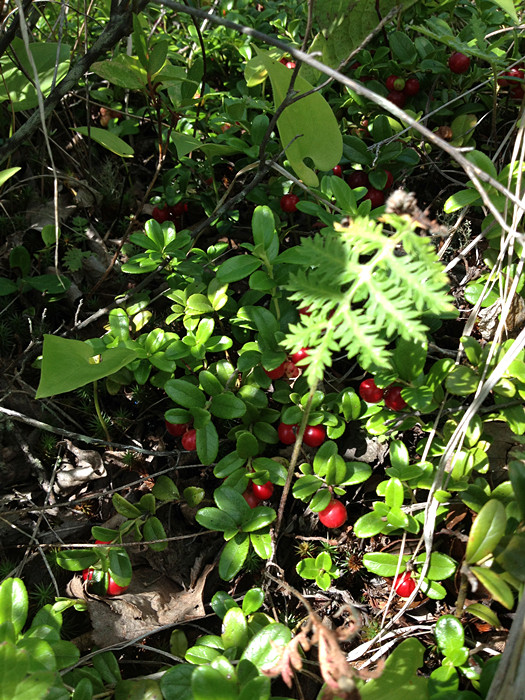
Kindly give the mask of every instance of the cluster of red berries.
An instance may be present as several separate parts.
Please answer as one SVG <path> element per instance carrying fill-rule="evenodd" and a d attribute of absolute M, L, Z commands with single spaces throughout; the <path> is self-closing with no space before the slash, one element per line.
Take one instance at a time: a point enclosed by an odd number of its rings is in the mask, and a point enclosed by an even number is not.
<path fill-rule="evenodd" d="M 376 208 L 383 205 L 385 201 L 385 190 L 388 190 L 393 184 L 394 180 L 390 171 L 386 170 L 387 180 L 383 190 L 378 190 L 370 185 L 368 174 L 362 170 L 356 170 L 350 174 L 347 180 L 348 185 L 353 189 L 360 187 L 367 187 L 367 193 L 364 198 L 370 200 L 373 208 Z"/>
<path fill-rule="evenodd" d="M 407 98 L 418 94 L 420 87 L 419 81 L 416 77 L 405 79 L 395 75 L 390 75 L 386 80 L 385 84 L 389 92 L 386 98 L 401 109 L 405 106 Z"/>
<path fill-rule="evenodd" d="M 280 63 L 284 65 L 288 68 L 292 70 L 296 67 L 296 62 L 287 58 L 283 56 L 280 60 Z"/>
<path fill-rule="evenodd" d="M 301 348 L 301 349 L 287 357 L 287 359 L 276 368 L 272 370 L 267 370 L 263 368 L 265 373 L 270 379 L 275 380 L 279 379 L 285 376 L 292 379 L 298 377 L 300 373 L 300 368 L 296 366 L 299 362 L 308 356 L 308 348 Z"/>
<path fill-rule="evenodd" d="M 366 403 L 378 403 L 384 399 L 385 406 L 390 409 L 396 411 L 400 411 L 407 407 L 407 404 L 401 396 L 402 387 L 398 385 L 392 385 L 384 389 L 377 387 L 373 378 L 369 378 L 362 381 L 359 387 L 359 395 Z"/>
<path fill-rule="evenodd" d="M 242 495 L 248 504 L 252 509 L 258 506 L 261 501 L 268 500 L 273 495 L 274 487 L 273 483 L 269 481 L 261 485 L 252 481 L 251 483 Z"/>
<path fill-rule="evenodd" d="M 326 431 L 323 425 L 307 425 L 303 437 L 303 442 L 310 447 L 318 447 L 326 440 Z M 295 443 L 297 433 L 299 428 L 299 424 L 286 424 L 281 422 L 278 427 L 278 436 L 280 441 L 286 445 L 291 445 Z"/>
<path fill-rule="evenodd" d="M 102 581 L 93 580 L 95 569 L 91 567 L 83 570 L 82 577 L 85 582 L 87 587 L 92 588 L 94 592 L 110 596 L 114 596 L 119 595 L 127 590 L 129 586 L 122 587 L 116 583 L 108 572 L 105 573 Z M 96 540 L 94 544 L 110 544 L 110 542 Z"/>
<path fill-rule="evenodd" d="M 520 100 L 524 98 L 525 92 L 524 88 L 525 72 L 521 67 L 514 67 L 503 73 L 498 79 L 498 86 L 505 88 L 509 87 L 509 92 L 512 99 Z"/>
<path fill-rule="evenodd" d="M 190 423 L 181 423 L 183 424 L 170 423 L 169 421 L 165 420 L 166 429 L 169 434 L 175 437 L 181 437 L 182 446 L 185 450 L 192 451 L 196 449 L 196 430 L 192 428 Z"/>
<path fill-rule="evenodd" d="M 179 203 L 171 207 L 167 205 L 160 209 L 156 205 L 152 212 L 152 216 L 160 225 L 166 221 L 171 221 L 175 223 L 179 222 L 182 215 L 188 211 L 188 207 L 187 203 L 179 202 Z"/>

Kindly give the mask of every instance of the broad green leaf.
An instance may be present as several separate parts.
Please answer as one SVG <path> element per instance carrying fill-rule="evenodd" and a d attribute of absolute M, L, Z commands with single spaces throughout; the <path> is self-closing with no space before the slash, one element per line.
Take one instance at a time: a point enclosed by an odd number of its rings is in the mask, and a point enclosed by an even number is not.
<path fill-rule="evenodd" d="M 244 402 L 230 391 L 224 391 L 223 393 L 213 396 L 209 409 L 213 415 L 223 419 L 229 420 L 242 417 L 246 412 L 247 408 Z"/>
<path fill-rule="evenodd" d="M 260 558 L 265 559 L 269 559 L 271 556 L 273 551 L 272 538 L 269 532 L 250 532 L 250 541 L 255 551 Z"/>
<path fill-rule="evenodd" d="M 379 678 L 373 678 L 364 685 L 363 681 L 358 681 L 358 689 L 362 700 L 417 700 L 422 700 L 428 697 L 427 688 L 428 682 L 426 678 L 418 675 L 418 670 L 423 664 L 424 647 L 418 640 L 413 637 L 401 642 L 387 659 L 385 663 L 385 667 Z"/>
<path fill-rule="evenodd" d="M 430 559 L 430 566 L 426 575 L 429 580 L 442 580 L 451 577 L 455 572 L 458 564 L 449 556 L 440 552 L 432 552 Z M 416 564 L 422 564 L 426 559 L 427 554 L 420 554 L 416 559 Z"/>
<path fill-rule="evenodd" d="M 405 445 L 401 440 L 393 440 L 390 442 L 389 451 L 390 460 L 392 467 L 398 469 L 402 469 L 409 465 L 409 457 L 408 450 Z"/>
<path fill-rule="evenodd" d="M 495 166 L 493 162 L 488 155 L 480 151 L 475 150 L 471 150 L 465 154 L 465 158 L 470 162 L 481 170 L 488 174 L 493 178 L 497 179 L 497 171 Z"/>
<path fill-rule="evenodd" d="M 219 508 L 230 515 L 236 523 L 240 523 L 247 515 L 251 513 L 251 509 L 241 493 L 232 488 L 225 486 L 221 486 L 214 491 L 214 499 L 217 506 Z"/>
<path fill-rule="evenodd" d="M 446 378 L 445 383 L 446 388 L 451 394 L 461 396 L 467 396 L 475 392 L 479 383 L 479 378 L 475 371 L 469 367 L 464 365 L 458 365 L 450 372 Z"/>
<path fill-rule="evenodd" d="M 515 3 L 511 0 L 492 0 L 490 1 L 496 4 L 504 10 L 511 18 L 515 24 L 519 24 L 519 20 L 517 14 Z"/>
<path fill-rule="evenodd" d="M 491 500 L 484 504 L 471 527 L 465 555 L 465 560 L 467 564 L 471 564 L 479 562 L 492 553 L 503 535 L 505 534 L 506 522 L 505 508 L 501 502 L 492 498 Z"/>
<path fill-rule="evenodd" d="M 156 478 L 152 493 L 158 500 L 167 501 L 177 500 L 180 496 L 179 490 L 171 478 L 165 475 L 161 475 Z"/>
<path fill-rule="evenodd" d="M 210 421 L 203 428 L 197 428 L 196 435 L 196 447 L 198 456 L 204 466 L 208 466 L 214 462 L 218 454 L 219 442 L 217 431 L 214 424 Z"/>
<path fill-rule="evenodd" d="M 139 60 L 134 57 L 122 53 L 114 59 L 96 62 L 92 64 L 91 69 L 99 76 L 113 84 L 126 89 L 145 89 L 147 85 L 147 75 L 146 71 L 140 64 Z"/>
<path fill-rule="evenodd" d="M 492 597 L 507 609 L 512 609 L 514 602 L 514 596 L 508 584 L 502 579 L 500 575 L 490 569 L 476 566 L 471 566 L 470 570 L 488 591 Z"/>
<path fill-rule="evenodd" d="M 474 189 L 465 189 L 457 192 L 448 198 L 445 203 L 443 208 L 446 213 L 452 213 L 462 208 L 481 201 L 479 193 Z"/>
<path fill-rule="evenodd" d="M 105 684 L 115 684 L 121 679 L 121 675 L 119 665 L 113 653 L 111 652 L 103 652 L 94 656 L 92 662 L 94 667 L 100 675 Z"/>
<path fill-rule="evenodd" d="M 384 577 L 390 577 L 395 575 L 398 564 L 398 558 L 396 555 L 385 553 L 372 553 L 370 554 L 365 554 L 363 558 L 363 564 L 368 570 L 377 575 Z M 402 558 L 401 571 L 403 571 L 403 563 L 408 559 L 408 555 Z"/>
<path fill-rule="evenodd" d="M 162 697 L 166 700 L 194 700 L 191 685 L 191 679 L 197 667 L 191 664 L 180 664 L 171 667 L 162 675 L 159 681 L 162 693 Z"/>
<path fill-rule="evenodd" d="M 132 504 L 119 494 L 115 492 L 112 497 L 112 502 L 113 506 L 118 513 L 128 518 L 139 518 L 142 514 L 141 510 Z"/>
<path fill-rule="evenodd" d="M 124 548 L 111 547 L 109 551 L 109 569 L 112 577 L 118 585 L 124 587 L 129 585 L 132 577 L 132 568 L 128 553 Z"/>
<path fill-rule="evenodd" d="M 210 530 L 225 531 L 237 529 L 237 524 L 231 515 L 217 508 L 210 507 L 206 507 L 201 509 L 196 513 L 195 518 L 198 523 L 204 527 Z"/>
<path fill-rule="evenodd" d="M 136 351 L 125 347 L 110 348 L 98 353 L 87 343 L 52 335 L 44 335 L 42 366 L 40 382 L 36 394 L 36 398 L 44 398 L 76 389 L 96 380 L 109 376 L 128 364 L 136 358 Z"/>
<path fill-rule="evenodd" d="M 217 278 L 223 283 L 228 283 L 235 282 L 250 276 L 256 270 L 262 265 L 262 261 L 250 255 L 237 255 L 227 260 L 218 267 L 217 272 Z"/>
<path fill-rule="evenodd" d="M 257 438 L 251 433 L 247 431 L 243 431 L 237 435 L 236 444 L 236 451 L 240 458 L 247 459 L 256 456 L 259 451 L 259 444 Z"/>
<path fill-rule="evenodd" d="M 373 511 L 358 518 L 354 526 L 354 531 L 357 537 L 364 538 L 375 536 L 380 533 L 386 524 L 382 516 Z M 380 574 L 383 575 L 394 575 L 392 574 Z M 368 568 L 367 564 L 364 565 Z M 395 574 L 395 567 L 394 572 Z"/>
<path fill-rule="evenodd" d="M 243 518 L 242 527 L 243 532 L 254 532 L 268 525 L 274 521 L 276 517 L 276 513 L 274 509 L 267 506 L 258 506 L 255 508 L 250 510 Z"/>
<path fill-rule="evenodd" d="M 71 127 L 71 129 L 82 135 L 90 138 L 111 152 L 122 157 L 133 157 L 134 153 L 134 149 L 122 139 L 112 132 L 96 127 Z"/>
<path fill-rule="evenodd" d="M 238 696 L 235 678 L 226 678 L 220 671 L 205 665 L 200 665 L 195 670 L 191 678 L 191 688 L 193 696 L 193 700 L 210 700 L 211 697 L 214 700 L 237 700 Z"/>
<path fill-rule="evenodd" d="M 57 562 L 60 567 L 70 571 L 80 571 L 93 565 L 98 561 L 98 556 L 95 554 L 93 549 L 86 550 L 76 549 L 74 550 L 62 550 L 57 553 Z"/>
<path fill-rule="evenodd" d="M 148 541 L 151 540 L 159 540 L 166 539 L 167 535 L 162 524 L 158 518 L 154 516 L 147 519 L 143 527 L 143 532 L 144 540 Z M 168 542 L 148 542 L 148 547 L 153 551 L 163 551 L 168 546 Z"/>
<path fill-rule="evenodd" d="M 260 672 L 265 669 L 273 668 L 280 659 L 285 648 L 291 640 L 291 632 L 288 627 L 280 623 L 273 623 L 259 631 L 250 641 L 243 653 L 240 659 L 246 659 L 252 662 L 257 667 Z"/>
<path fill-rule="evenodd" d="M 400 338 L 397 342 L 393 357 L 395 367 L 400 378 L 409 382 L 416 380 L 422 373 L 425 365 L 427 354 L 427 342 L 419 340 Z"/>
<path fill-rule="evenodd" d="M 434 632 L 438 646 L 441 652 L 446 655 L 452 650 L 462 648 L 464 644 L 464 631 L 462 623 L 454 615 L 443 615 L 437 620 Z"/>
<path fill-rule="evenodd" d="M 525 533 L 521 532 L 516 532 L 510 539 L 505 548 L 497 558 L 497 562 L 508 572 L 515 578 L 522 582 L 525 582 Z"/>
<path fill-rule="evenodd" d="M 281 143 L 296 174 L 308 186 L 317 187 L 319 183 L 318 177 L 312 169 L 306 165 L 305 159 L 310 158 L 318 170 L 328 171 L 341 161 L 343 145 L 339 124 L 334 115 L 330 106 L 320 92 L 316 92 L 287 107 L 277 121 Z M 254 84 L 253 76 L 257 75 L 256 82 L 267 74 L 271 80 L 275 107 L 280 106 L 286 95 L 289 87 L 291 72 L 277 60 L 272 58 L 269 53 L 260 51 L 257 56 L 248 61 L 245 70 L 246 79 L 249 86 Z M 299 75 L 295 82 L 294 89 L 300 93 L 306 93 L 314 87 Z"/>
<path fill-rule="evenodd" d="M 250 545 L 250 540 L 248 534 L 244 533 L 237 533 L 225 546 L 221 554 L 219 562 L 219 575 L 224 581 L 229 581 L 237 575 L 241 569 L 246 559 Z"/>
<path fill-rule="evenodd" d="M 0 297 L 9 295 L 18 291 L 18 288 L 16 284 L 10 280 L 6 278 L 0 278 Z"/>
<path fill-rule="evenodd" d="M 525 520 L 525 461 L 519 460 L 514 460 L 509 463 L 508 467 L 509 475 L 517 502 L 523 519 Z"/>
<path fill-rule="evenodd" d="M 264 601 L 264 591 L 260 588 L 250 588 L 245 595 L 242 602 L 242 610 L 245 615 L 249 615 L 257 611 L 262 605 Z"/>
<path fill-rule="evenodd" d="M 188 409 L 194 407 L 204 408 L 206 402 L 206 398 L 203 392 L 193 384 L 188 381 L 181 379 L 170 379 L 165 383 L 164 388 L 169 397 L 176 403 Z"/>
<path fill-rule="evenodd" d="M 0 624 L 8 622 L 12 624 L 16 634 L 20 633 L 26 621 L 28 612 L 28 596 L 26 587 L 22 580 L 18 578 L 6 578 L 0 586 Z"/>
<path fill-rule="evenodd" d="M 0 645 L 0 696 L 1 700 L 8 700 L 17 697 L 17 685 L 22 682 L 29 668 L 30 655 L 22 649 L 18 649 L 10 643 L 5 642 Z"/>
<path fill-rule="evenodd" d="M 222 635 L 221 636 L 225 649 L 232 647 L 244 648 L 248 640 L 248 632 L 246 618 L 244 613 L 239 607 L 228 609 L 223 619 Z"/>

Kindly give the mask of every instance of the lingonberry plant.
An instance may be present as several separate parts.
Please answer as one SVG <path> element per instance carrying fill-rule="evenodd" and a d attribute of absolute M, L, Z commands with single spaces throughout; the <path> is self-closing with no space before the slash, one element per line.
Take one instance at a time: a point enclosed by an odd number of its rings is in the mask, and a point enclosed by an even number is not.
<path fill-rule="evenodd" d="M 523 95 L 521 10 L 508 1 L 471 3 L 416 3 L 398 10 L 383 3 L 219 3 L 156 4 L 140 0 L 132 7 L 106 2 L 83 10 L 82 23 L 62 22 L 54 4 L 42 4 L 36 23 L 20 4 L 6 18 L 0 97 L 9 116 L 0 154 L 13 165 L 0 173 L 5 230 L 14 232 L 1 259 L 0 347 L 8 390 L 0 411 L 20 422 L 20 391 L 27 398 L 39 368 L 38 407 L 26 403 L 29 425 L 67 435 L 74 465 L 48 440 L 16 438 L 41 482 L 24 506 L 17 537 L 32 532 L 21 567 L 43 557 L 78 575 L 53 578 L 52 585 L 80 591 L 76 606 L 89 608 L 98 592 L 106 614 L 122 619 L 120 645 L 174 623 L 169 662 L 122 681 L 116 656 L 99 650 L 59 680 L 54 671 L 77 661 L 60 642 L 57 609 L 45 609 L 23 635 L 24 593 L 18 582 L 5 585 L 0 595 L 3 654 L 17 669 L 10 696 L 139 697 L 271 697 L 270 676 L 301 682 L 302 651 L 317 643 L 323 687 L 307 689 L 307 695 L 387 697 L 392 689 L 415 698 L 486 695 L 492 672 L 484 646 L 468 651 L 461 619 L 475 638 L 477 624 L 507 630 L 523 587 L 525 372 L 520 308 L 523 293 L 522 163 L 501 136 L 516 119 Z M 404 622 L 407 596 L 425 604 L 426 626 L 434 625 L 436 646 L 428 634 L 409 637 L 387 658 L 382 676 L 362 680 L 346 664 L 365 656 L 376 625 L 360 630 L 357 615 L 341 633 L 349 645 L 340 653 L 337 634 L 319 623 L 315 585 L 324 591 L 323 617 L 340 608 L 337 587 L 356 600 L 381 631 Z M 189 644 L 183 631 L 189 618 L 201 628 L 209 600 L 223 624 Z M 47 546 L 93 520 L 94 544 Z M 11 470 L 11 423 L 3 431 L 3 473 L 25 479 L 20 467 Z M 51 166 L 34 132 L 42 108 L 47 116 L 41 126 L 55 158 Z M 268 591 L 288 627 L 262 611 L 262 588 Z M 43 179 L 25 191 L 27 173 L 53 173 L 54 189 Z M 144 598 L 142 577 L 162 583 Z M 506 442 L 504 469 L 497 460 L 500 437 Z M 300 578 L 308 581 L 309 596 L 294 593 Z M 243 607 L 217 587 L 231 586 Z M 77 85 L 89 110 L 69 91 Z M 80 207 L 85 225 L 68 213 Z M 100 433 L 90 434 L 94 414 Z M 60 518 L 71 508 L 64 532 Z"/>

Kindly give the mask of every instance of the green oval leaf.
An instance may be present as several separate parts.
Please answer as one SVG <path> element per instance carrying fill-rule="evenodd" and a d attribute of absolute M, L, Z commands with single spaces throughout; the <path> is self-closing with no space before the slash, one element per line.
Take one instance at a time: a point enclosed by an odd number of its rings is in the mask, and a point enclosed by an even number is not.
<path fill-rule="evenodd" d="M 144 524 L 143 531 L 144 540 L 148 541 L 148 547 L 153 551 L 163 551 L 168 546 L 168 542 L 152 542 L 152 540 L 157 540 L 166 539 L 167 537 L 164 527 L 157 517 L 153 516 L 153 517 L 148 518 Z"/>
<path fill-rule="evenodd" d="M 492 498 L 482 506 L 471 528 L 466 550 L 465 559 L 467 564 L 473 564 L 481 561 L 488 555 L 492 553 L 503 535 L 505 534 L 506 522 L 505 508 L 501 502 Z"/>
<path fill-rule="evenodd" d="M 204 408 L 206 402 L 206 398 L 203 392 L 193 384 L 182 379 L 170 379 L 165 383 L 164 388 L 169 397 L 176 403 L 188 409 L 195 407 Z"/>
<path fill-rule="evenodd" d="M 214 462 L 218 454 L 219 442 L 217 431 L 212 421 L 210 421 L 202 428 L 198 428 L 196 431 L 196 445 L 197 453 L 203 465 L 209 465 Z"/>
<path fill-rule="evenodd" d="M 0 586 L 0 624 L 11 623 L 17 635 L 20 633 L 26 621 L 28 612 L 28 596 L 26 587 L 22 580 L 18 578 L 7 578 Z"/>
<path fill-rule="evenodd" d="M 291 631 L 284 625 L 280 623 L 275 623 L 269 625 L 258 632 L 251 640 L 242 655 L 241 659 L 246 659 L 250 661 L 257 667 L 260 672 L 264 669 L 272 668 L 281 658 L 285 647 L 291 640 Z"/>
<path fill-rule="evenodd" d="M 84 136 L 89 137 L 101 145 L 108 150 L 122 157 L 133 157 L 134 153 L 134 149 L 114 133 L 102 128 L 94 127 L 71 127 L 71 129 Z"/>
<path fill-rule="evenodd" d="M 250 545 L 250 541 L 249 536 L 245 533 L 237 533 L 225 546 L 222 552 L 219 563 L 219 574 L 222 579 L 228 581 L 232 579 L 241 569 L 246 559 Z"/>
<path fill-rule="evenodd" d="M 212 414 L 217 417 L 229 420 L 242 417 L 246 412 L 247 408 L 245 403 L 231 392 L 227 391 L 213 397 L 209 409 Z"/>
<path fill-rule="evenodd" d="M 514 597 L 510 588 L 500 575 L 490 569 L 473 565 L 470 569 L 473 573 L 488 591 L 492 597 L 507 609 L 512 609 L 514 602 Z"/>
<path fill-rule="evenodd" d="M 250 255 L 241 255 L 229 259 L 222 263 L 217 270 L 217 278 L 223 283 L 229 283 L 241 280 L 249 276 L 262 265 L 262 261 Z"/>

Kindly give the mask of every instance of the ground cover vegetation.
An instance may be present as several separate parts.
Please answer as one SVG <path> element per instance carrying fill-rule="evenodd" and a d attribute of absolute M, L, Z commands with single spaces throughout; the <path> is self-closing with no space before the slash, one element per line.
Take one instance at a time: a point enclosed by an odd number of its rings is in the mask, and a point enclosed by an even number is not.
<path fill-rule="evenodd" d="M 2 236 L 0 258 L 0 476 L 0 698 L 220 700 L 340 699 L 467 700 L 522 697 L 525 540 L 524 116 L 525 77 L 523 11 L 510 0 L 362 0 L 147 2 L 48 3 L 4 2 L 0 35 L 0 184 Z"/>

